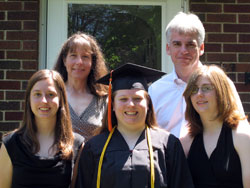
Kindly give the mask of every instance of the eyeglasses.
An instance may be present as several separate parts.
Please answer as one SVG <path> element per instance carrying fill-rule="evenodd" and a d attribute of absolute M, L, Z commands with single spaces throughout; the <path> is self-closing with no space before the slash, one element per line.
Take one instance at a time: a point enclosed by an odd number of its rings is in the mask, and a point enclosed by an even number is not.
<path fill-rule="evenodd" d="M 203 94 L 208 93 L 214 89 L 214 86 L 210 84 L 205 84 L 200 87 L 200 88 L 196 86 L 192 89 L 191 94 L 193 95 L 198 93 L 201 88 L 201 91 Z"/>

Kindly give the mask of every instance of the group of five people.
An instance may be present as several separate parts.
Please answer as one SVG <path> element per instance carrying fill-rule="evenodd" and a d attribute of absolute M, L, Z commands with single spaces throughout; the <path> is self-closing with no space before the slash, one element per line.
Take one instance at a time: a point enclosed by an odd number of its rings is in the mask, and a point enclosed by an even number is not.
<path fill-rule="evenodd" d="M 220 67 L 213 65 L 202 65 L 199 59 L 204 52 L 205 30 L 199 18 L 193 14 L 179 12 L 167 26 L 166 31 L 167 42 L 166 47 L 167 54 L 171 56 L 174 66 L 173 73 L 166 75 L 160 71 L 138 65 L 128 63 L 109 73 L 101 50 L 95 38 L 85 33 L 77 33 L 71 36 L 63 45 L 53 70 L 41 70 L 37 72 L 30 78 L 26 91 L 24 115 L 22 126 L 4 137 L 0 152 L 0 168 L 5 170 L 0 170 L 0 188 L 16 187 L 70 187 L 73 166 L 78 166 L 75 185 L 79 188 L 104 187 L 150 187 L 187 188 L 191 187 L 206 188 L 215 187 L 250 188 L 250 131 L 239 96 L 233 83 Z M 78 151 L 85 142 L 82 152 Z M 75 164 L 79 154 L 79 163 Z M 148 83 L 153 83 L 148 87 Z"/>

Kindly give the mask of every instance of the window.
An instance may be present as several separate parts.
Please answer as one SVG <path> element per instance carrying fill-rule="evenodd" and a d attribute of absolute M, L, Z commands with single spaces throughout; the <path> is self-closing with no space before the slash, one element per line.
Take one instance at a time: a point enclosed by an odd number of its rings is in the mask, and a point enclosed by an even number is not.
<path fill-rule="evenodd" d="M 47 33 L 45 47 L 47 50 L 44 54 L 46 63 L 42 63 L 44 68 L 52 68 L 54 64 L 59 51 L 64 41 L 73 33 L 77 31 L 87 32 L 96 37 L 101 46 L 107 62 L 110 68 L 112 69 L 123 63 L 130 62 L 136 63 L 168 72 L 173 68 L 169 58 L 166 54 L 165 47 L 166 43 L 165 32 L 165 28 L 170 19 L 179 11 L 182 10 L 182 0 L 139 0 L 135 1 L 129 0 L 125 1 L 115 0 L 77 0 L 73 1 L 65 0 L 48 0 L 47 21 Z"/>

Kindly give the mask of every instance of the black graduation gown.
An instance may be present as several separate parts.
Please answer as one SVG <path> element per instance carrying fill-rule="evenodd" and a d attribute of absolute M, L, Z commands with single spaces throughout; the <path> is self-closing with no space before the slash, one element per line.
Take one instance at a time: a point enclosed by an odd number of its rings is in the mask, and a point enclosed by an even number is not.
<path fill-rule="evenodd" d="M 146 135 L 146 131 L 144 130 L 138 140 L 133 150 L 131 151 L 123 137 L 117 129 L 116 129 L 106 150 L 103 162 L 101 174 L 101 188 L 145 188 L 150 187 L 150 160 Z M 168 188 L 194 188 L 184 153 L 181 145 L 179 141 L 176 137 L 161 129 L 150 129 L 151 136 L 154 156 L 155 182 L 155 188 L 167 187 Z M 106 132 L 94 137 L 86 143 L 82 152 L 79 163 L 78 174 L 76 184 L 76 188 L 96 188 L 96 183 L 99 159 L 104 145 L 108 136 L 109 132 Z"/>

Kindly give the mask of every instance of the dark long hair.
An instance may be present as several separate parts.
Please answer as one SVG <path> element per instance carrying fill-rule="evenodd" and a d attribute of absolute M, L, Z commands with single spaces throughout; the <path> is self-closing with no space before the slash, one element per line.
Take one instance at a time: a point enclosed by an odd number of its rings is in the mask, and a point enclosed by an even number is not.
<path fill-rule="evenodd" d="M 39 70 L 29 79 L 26 91 L 25 100 L 25 106 L 23 120 L 22 124 L 17 131 L 18 134 L 21 134 L 22 140 L 26 147 L 31 149 L 33 153 L 37 153 L 40 149 L 40 145 L 36 136 L 37 128 L 35 122 L 35 118 L 31 108 L 30 99 L 30 94 L 33 87 L 37 82 L 43 80 L 48 79 L 52 79 L 59 94 L 59 108 L 57 112 L 57 116 L 55 130 L 55 139 L 52 147 L 56 147 L 60 151 L 62 152 L 62 158 L 70 158 L 72 155 L 72 150 L 74 137 L 73 136 L 72 127 L 66 94 L 64 82 L 60 74 L 55 71 L 51 70 Z"/>
<path fill-rule="evenodd" d="M 66 68 L 64 64 L 64 60 L 66 59 L 68 53 L 74 51 L 76 47 L 80 43 L 76 43 L 75 40 L 76 39 L 82 38 L 90 43 L 92 60 L 92 65 L 91 70 L 88 77 L 87 84 L 92 94 L 98 96 L 103 96 L 107 94 L 107 86 L 100 84 L 96 83 L 97 80 L 107 74 L 108 72 L 104 57 L 100 47 L 99 46 L 95 38 L 92 36 L 85 33 L 77 32 L 67 39 L 67 40 L 63 45 L 60 51 L 54 67 L 54 70 L 58 71 L 62 76 L 65 83 L 68 79 L 68 76 Z"/>

